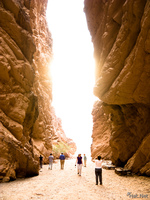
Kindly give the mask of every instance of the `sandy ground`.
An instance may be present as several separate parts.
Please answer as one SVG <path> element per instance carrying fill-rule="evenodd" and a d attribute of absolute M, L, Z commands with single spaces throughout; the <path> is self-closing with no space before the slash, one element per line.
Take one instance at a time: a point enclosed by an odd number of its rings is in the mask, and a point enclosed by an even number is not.
<path fill-rule="evenodd" d="M 59 162 L 53 164 L 53 170 L 48 170 L 48 165 L 44 165 L 42 170 L 38 176 L 30 178 L 22 179 L 18 179 L 15 181 L 7 183 L 0 183 L 0 200 L 27 200 L 34 199 L 47 200 L 51 199 L 56 200 L 105 200 L 109 199 L 110 200 L 145 199 L 150 199 L 150 178 L 146 177 L 139 176 L 125 177 L 119 176 L 115 174 L 114 170 L 107 170 L 103 169 L 103 185 L 95 185 L 94 163 L 90 162 L 87 163 L 87 167 L 82 167 L 82 176 L 77 176 L 77 170 L 75 167 L 75 160 L 66 160 L 64 170 L 60 170 Z"/>

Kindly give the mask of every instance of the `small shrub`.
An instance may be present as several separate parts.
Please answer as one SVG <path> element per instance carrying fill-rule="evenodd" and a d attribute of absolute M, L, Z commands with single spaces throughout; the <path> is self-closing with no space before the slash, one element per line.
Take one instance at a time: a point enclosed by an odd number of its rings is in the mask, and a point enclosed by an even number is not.
<path fill-rule="evenodd" d="M 63 153 L 67 158 L 71 147 L 67 144 L 62 142 L 58 142 L 58 144 L 54 145 L 53 146 L 53 153 L 54 157 L 59 158 L 60 155 L 63 151 Z"/>

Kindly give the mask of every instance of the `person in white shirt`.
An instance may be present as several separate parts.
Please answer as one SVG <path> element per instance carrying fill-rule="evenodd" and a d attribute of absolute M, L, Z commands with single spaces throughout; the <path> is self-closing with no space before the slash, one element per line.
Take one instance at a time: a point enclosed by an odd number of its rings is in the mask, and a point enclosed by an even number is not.
<path fill-rule="evenodd" d="M 84 167 L 86 167 L 86 163 L 87 159 L 86 155 L 84 153 Z"/>
<path fill-rule="evenodd" d="M 52 152 L 49 157 L 49 168 L 47 168 L 52 170 L 53 161 L 54 157 L 53 158 Z"/>
<path fill-rule="evenodd" d="M 102 162 L 103 162 L 101 158 L 101 156 L 98 156 L 97 160 L 95 160 L 95 169 L 96 181 L 96 185 L 98 185 L 98 179 L 99 177 L 100 185 L 102 185 Z"/>

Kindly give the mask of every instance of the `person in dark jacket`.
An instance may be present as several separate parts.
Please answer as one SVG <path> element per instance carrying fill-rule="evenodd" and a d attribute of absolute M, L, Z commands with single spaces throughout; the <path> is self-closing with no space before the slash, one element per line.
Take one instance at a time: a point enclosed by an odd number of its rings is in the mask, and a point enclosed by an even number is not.
<path fill-rule="evenodd" d="M 76 161 L 76 162 L 75 166 L 77 163 L 77 175 L 78 173 L 80 177 L 81 175 L 83 162 L 82 161 L 81 153 L 80 155 L 79 153 Z"/>
<path fill-rule="evenodd" d="M 65 157 L 63 154 L 62 152 L 59 158 L 60 160 L 61 169 L 64 169 Z"/>
<path fill-rule="evenodd" d="M 42 155 L 40 155 L 39 160 L 40 164 L 40 168 L 42 168 L 42 165 L 43 159 Z"/>

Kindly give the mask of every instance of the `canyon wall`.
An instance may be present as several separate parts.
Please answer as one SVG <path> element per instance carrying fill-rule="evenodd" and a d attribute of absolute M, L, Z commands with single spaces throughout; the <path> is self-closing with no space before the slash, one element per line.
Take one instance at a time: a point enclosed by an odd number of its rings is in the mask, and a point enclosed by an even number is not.
<path fill-rule="evenodd" d="M 2 182 L 16 179 L 16 177 L 24 177 L 38 175 L 39 173 L 39 156 L 42 155 L 44 159 L 44 163 L 48 163 L 48 157 L 52 150 L 52 141 L 59 137 L 54 121 L 57 121 L 53 107 L 51 106 L 52 98 L 52 86 L 49 67 L 52 57 L 52 41 L 50 32 L 49 32 L 46 20 L 46 16 L 47 0 L 0 0 L 0 80 L 0 182 Z"/>
<path fill-rule="evenodd" d="M 52 145 L 53 153 L 54 158 L 58 159 L 61 153 L 63 152 L 66 158 L 72 158 L 73 156 L 76 152 L 77 148 L 75 142 L 70 138 L 66 137 L 65 131 L 63 130 L 62 121 L 61 119 L 57 117 L 55 113 L 54 109 L 53 107 L 52 115 L 53 121 L 52 119 L 53 129 L 54 133 L 55 133 L 52 139 L 53 143 Z"/>
<path fill-rule="evenodd" d="M 93 133 L 92 156 L 93 158 L 100 154 L 105 158 L 112 159 L 112 162 L 118 166 L 123 166 L 131 170 L 135 173 L 150 176 L 150 122 L 149 124 L 150 116 L 150 41 L 150 0 L 118 0 L 84 0 L 85 5 L 84 10 L 86 15 L 88 27 L 91 34 L 92 40 L 94 47 L 94 55 L 96 63 L 95 73 L 96 84 L 95 82 L 94 93 L 100 100 L 96 103 L 93 109 Z"/>

